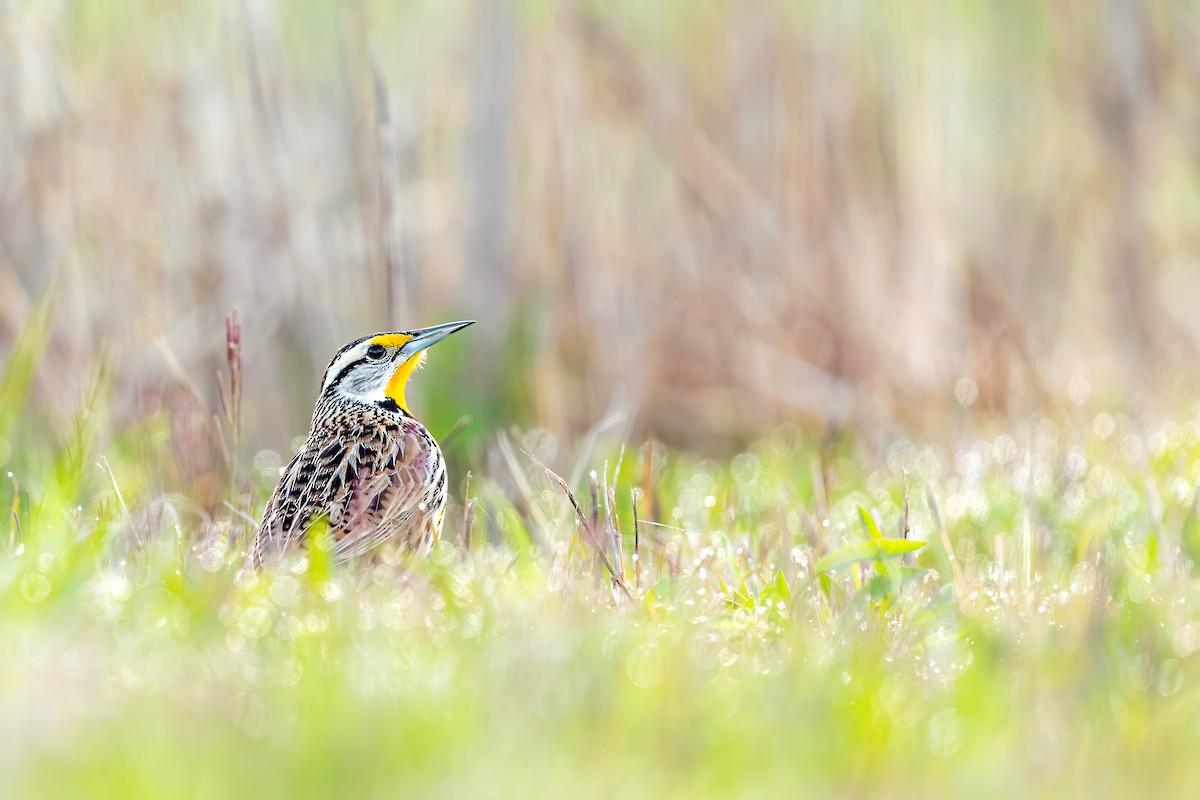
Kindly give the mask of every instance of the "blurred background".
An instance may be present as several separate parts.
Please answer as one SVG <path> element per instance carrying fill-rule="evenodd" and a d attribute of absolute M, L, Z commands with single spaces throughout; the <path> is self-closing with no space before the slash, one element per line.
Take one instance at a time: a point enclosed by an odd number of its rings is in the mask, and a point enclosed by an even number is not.
<path fill-rule="evenodd" d="M 1199 797 L 1200 612 L 1200 3 L 1176 0 L 0 0 L 0 654 L 0 795 L 33 797 L 312 796 L 476 795 L 641 797 L 818 796 Z M 320 554 L 262 578 L 240 567 L 268 493 L 308 424 L 324 367 L 340 345 L 369 333 L 467 318 L 480 323 L 434 347 L 408 398 L 452 462 L 444 541 L 428 561 L 334 572 Z M 579 513 L 523 450 L 564 476 Z"/>
<path fill-rule="evenodd" d="M 843 426 L 944 438 L 977 421 L 1100 401 L 1140 412 L 1190 405 L 1197 389 L 1200 217 L 1200 27 L 1186 3 L 1131 0 L 991 3 L 641 2 L 317 2 L 161 0 L 8 1 L 0 12 L 0 354 L 8 352 L 31 314 L 52 298 L 53 334 L 33 388 L 48 419 L 69 417 L 98 361 L 104 362 L 117 427 L 165 414 L 178 438 L 219 408 L 217 377 L 226 365 L 225 315 L 238 310 L 244 360 L 243 451 L 284 450 L 305 430 L 322 369 L 340 344 L 367 333 L 473 317 L 481 324 L 438 347 L 414 387 L 413 408 L 441 436 L 468 414 L 467 443 L 510 425 L 578 437 L 610 417 L 624 434 L 720 453 L 788 422 L 820 435 Z"/>

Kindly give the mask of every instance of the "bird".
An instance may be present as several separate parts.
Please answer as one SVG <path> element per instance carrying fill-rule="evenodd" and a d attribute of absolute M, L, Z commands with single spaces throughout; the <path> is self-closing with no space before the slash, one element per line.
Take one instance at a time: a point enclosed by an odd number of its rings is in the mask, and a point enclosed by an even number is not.
<path fill-rule="evenodd" d="M 390 548 L 418 557 L 426 556 L 440 536 L 447 497 L 447 475 L 444 457 L 433 435 L 411 414 L 404 395 L 408 381 L 423 364 L 430 346 L 474 323 L 468 319 L 415 330 L 377 333 L 350 342 L 336 352 L 326 369 L 306 439 L 284 469 L 264 511 L 261 524 L 245 559 L 252 570 L 280 562 L 284 557 L 311 546 L 314 531 L 323 529 L 335 565 Z"/>

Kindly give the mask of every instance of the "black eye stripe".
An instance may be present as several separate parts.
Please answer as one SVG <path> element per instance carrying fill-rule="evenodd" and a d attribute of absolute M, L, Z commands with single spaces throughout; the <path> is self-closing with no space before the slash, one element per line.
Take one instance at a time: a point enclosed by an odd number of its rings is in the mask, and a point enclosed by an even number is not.
<path fill-rule="evenodd" d="M 361 359 L 350 362 L 343 366 L 333 379 L 325 388 L 324 393 L 329 394 L 340 385 L 345 377 L 357 366 L 363 363 Z M 376 344 L 370 346 L 366 353 L 366 357 L 371 360 L 378 361 L 387 355 L 387 348 L 381 345 Z M 342 348 L 334 358 L 330 368 L 346 352 L 355 346 L 361 344 L 362 339 Z"/>
<path fill-rule="evenodd" d="M 334 379 L 330 383 L 325 393 L 331 393 L 341 382 L 350 371 L 355 367 L 357 362 L 352 362 L 341 369 Z"/>

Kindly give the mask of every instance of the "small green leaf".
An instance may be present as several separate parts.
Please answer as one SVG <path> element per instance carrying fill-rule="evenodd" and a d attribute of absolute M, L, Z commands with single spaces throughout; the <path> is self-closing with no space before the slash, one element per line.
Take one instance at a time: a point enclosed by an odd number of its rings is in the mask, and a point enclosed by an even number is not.
<path fill-rule="evenodd" d="M 782 570 L 777 572 L 774 584 L 774 588 L 779 599 L 785 600 L 790 600 L 791 596 L 791 591 L 787 580 Z"/>
<path fill-rule="evenodd" d="M 820 559 L 813 568 L 819 574 L 839 569 L 853 563 L 864 561 L 879 561 L 913 552 L 925 546 L 926 542 L 898 539 L 879 539 L 881 540 L 855 543 L 828 554 Z"/>
<path fill-rule="evenodd" d="M 718 578 L 718 583 L 720 591 L 725 600 L 726 605 L 731 608 L 738 608 L 746 604 L 745 599 L 727 585 L 723 579 Z"/>
<path fill-rule="evenodd" d="M 858 505 L 857 509 L 863 524 L 871 540 L 875 542 L 883 541 L 883 537 L 873 517 L 867 509 L 863 505 Z"/>

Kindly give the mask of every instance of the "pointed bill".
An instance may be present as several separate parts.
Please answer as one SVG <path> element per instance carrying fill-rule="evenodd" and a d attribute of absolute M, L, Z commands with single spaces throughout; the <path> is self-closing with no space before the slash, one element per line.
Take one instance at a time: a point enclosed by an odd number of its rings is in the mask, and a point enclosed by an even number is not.
<path fill-rule="evenodd" d="M 475 323 L 473 319 L 442 324 L 406 332 L 411 338 L 402 348 L 402 357 L 407 359 L 435 344 L 450 335 Z"/>

